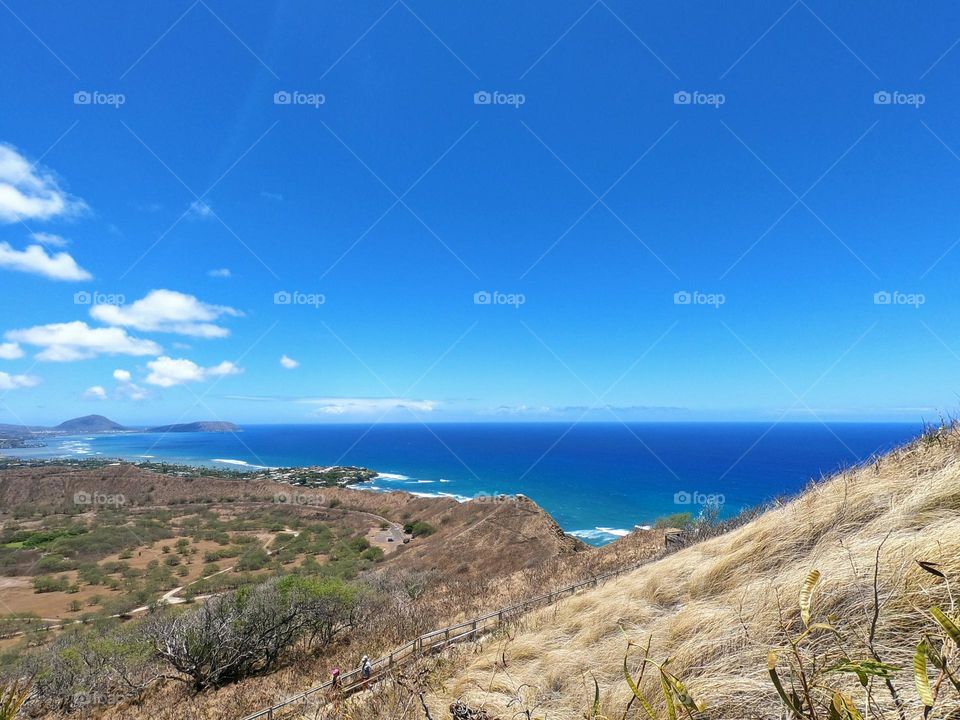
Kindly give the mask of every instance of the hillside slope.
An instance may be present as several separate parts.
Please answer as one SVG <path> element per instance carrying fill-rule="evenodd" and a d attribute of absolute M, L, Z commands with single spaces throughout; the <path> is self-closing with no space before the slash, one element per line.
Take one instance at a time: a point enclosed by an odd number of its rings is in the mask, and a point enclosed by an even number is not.
<path fill-rule="evenodd" d="M 195 432 L 218 433 L 233 433 L 240 432 L 241 428 L 237 425 L 230 422 L 216 421 L 200 421 L 196 422 L 149 427 L 146 432 L 155 433 L 180 433 Z"/>
<path fill-rule="evenodd" d="M 127 463 L 97 465 L 40 463 L 0 469 L 0 509 L 28 505 L 53 513 L 73 506 L 74 495 L 96 493 L 123 498 L 123 503 L 129 508 L 173 506 L 200 500 L 213 504 L 236 503 L 278 505 L 291 515 L 336 520 L 352 518 L 362 527 L 384 520 L 400 524 L 420 520 L 435 529 L 435 533 L 396 547 L 389 557 L 399 569 L 433 571 L 460 579 L 502 577 L 548 560 L 589 549 L 583 542 L 564 534 L 550 515 L 530 500 L 458 502 L 450 498 L 426 498 L 403 492 L 380 493 L 350 488 L 303 488 L 277 482 L 250 479 L 240 473 L 233 476 L 195 474 L 163 474 Z"/>
<path fill-rule="evenodd" d="M 263 547 L 282 530 L 296 531 L 321 521 L 336 538 L 368 538 L 386 553 L 369 564 L 356 563 L 370 594 L 370 605 L 382 609 L 320 652 L 297 645 L 273 673 L 254 676 L 212 691 L 195 694 L 189 686 L 175 680 L 152 682 L 140 701 L 109 705 L 125 695 L 123 690 L 106 698 L 105 706 L 83 712 L 83 717 L 166 720 L 194 717 L 210 720 L 233 720 L 325 679 L 332 666 L 351 667 L 363 652 L 376 657 L 429 630 L 521 600 L 531 594 L 522 577 L 531 574 L 537 583 L 570 560 L 572 573 L 597 552 L 575 538 L 563 534 L 551 517 L 531 500 L 492 498 L 460 503 L 450 498 L 426 498 L 400 492 L 382 493 L 342 487 L 307 488 L 210 470 L 177 468 L 167 473 L 130 464 L 95 461 L 84 463 L 0 462 L 0 529 L 42 533 L 72 523 L 102 528 L 120 528 L 120 538 L 137 541 L 127 562 L 142 568 L 166 559 L 159 543 L 175 547 L 175 538 L 198 548 L 197 561 L 180 560 L 192 580 L 201 568 L 200 557 L 224 545 L 206 540 L 200 528 L 224 530 L 235 546 L 243 526 Z M 65 607 L 69 600 L 109 591 L 77 580 L 78 595 L 61 588 L 38 595 L 29 587 L 44 548 L 3 547 L 8 555 L 20 553 L 22 562 L 7 556 L 0 616 L 11 613 L 11 586 L 18 590 L 17 601 L 32 612 L 38 602 Z M 306 550 L 315 562 L 336 572 L 340 545 L 331 543 L 329 550 Z M 98 552 L 96 543 L 78 549 L 85 564 L 113 562 L 116 552 Z M 172 531 L 157 543 L 139 540 L 151 517 Z M 269 573 L 309 572 L 299 556 L 263 568 Z M 60 717 L 51 704 L 31 709 L 37 716 Z M 412 537 L 402 530 L 407 523 L 431 530 Z M 234 560 L 224 559 L 219 567 L 230 580 Z M 109 507 L 92 507 L 90 497 L 108 497 Z M 133 633 L 145 614 L 122 625 Z M 78 628 L 69 628 L 63 633 L 39 641 L 65 639 Z M 155 585 L 148 601 L 168 587 Z M 21 640 L 12 635 L 0 653 Z M 49 616 L 76 619 L 74 612 L 55 614 Z M 0 657 L 0 678 L 7 669 Z M 72 580 L 74 571 L 58 573 Z M 226 525 L 240 519 L 244 525 Z"/>
<path fill-rule="evenodd" d="M 912 673 L 913 654 L 923 631 L 937 638 L 937 627 L 926 613 L 935 604 L 956 615 L 942 579 L 922 569 L 917 561 L 933 562 L 953 583 L 960 579 L 960 437 L 956 429 L 943 429 L 868 465 L 836 476 L 735 531 L 661 559 L 604 586 L 527 617 L 514 637 L 489 642 L 480 652 L 450 664 L 458 669 L 428 701 L 435 717 L 447 717 L 449 704 L 460 697 L 472 707 L 485 707 L 493 717 L 511 717 L 522 708 L 536 709 L 532 716 L 568 720 L 589 716 L 594 697 L 593 675 L 600 688 L 602 713 L 607 717 L 644 717 L 638 705 L 623 713 L 632 695 L 622 672 L 628 637 L 633 643 L 629 664 L 636 677 L 642 646 L 651 641 L 650 657 L 659 662 L 671 657 L 670 668 L 707 707 L 705 718 L 777 718 L 784 712 L 767 670 L 768 650 L 780 652 L 778 667 L 786 685 L 789 674 L 785 624 L 793 637 L 799 634 L 799 593 L 810 570 L 818 569 L 823 577 L 814 594 L 813 621 L 832 622 L 840 632 L 839 642 L 830 632 L 815 632 L 812 647 L 822 660 L 839 656 L 838 641 L 853 660 L 872 656 L 867 644 L 874 612 L 874 571 L 877 567 L 879 611 L 873 647 L 880 659 L 899 668 L 891 679 L 908 717 L 922 716 Z M 873 681 L 871 717 L 898 717 L 894 699 L 880 680 Z M 849 691 L 862 707 L 864 693 L 853 675 L 830 674 L 824 682 Z M 663 706 L 657 673 L 649 667 L 640 687 L 653 704 Z M 942 685 L 943 706 L 931 717 L 944 717 L 960 703 L 948 682 Z"/>

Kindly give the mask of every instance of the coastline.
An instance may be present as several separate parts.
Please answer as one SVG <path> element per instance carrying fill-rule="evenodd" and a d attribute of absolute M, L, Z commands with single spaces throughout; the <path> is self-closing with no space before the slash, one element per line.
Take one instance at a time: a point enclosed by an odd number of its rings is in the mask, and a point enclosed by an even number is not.
<path fill-rule="evenodd" d="M 375 469 L 378 475 L 361 486 L 373 492 L 403 491 L 424 498 L 446 498 L 463 502 L 472 498 L 525 494 L 547 510 L 564 530 L 593 545 L 606 544 L 640 526 L 650 526 L 659 518 L 680 513 L 701 514 L 701 498 L 723 496 L 722 516 L 731 518 L 741 510 L 800 492 L 813 480 L 870 459 L 874 454 L 907 442 L 919 432 L 918 426 L 880 424 L 817 426 L 813 425 L 639 424 L 627 428 L 614 424 L 434 425 L 429 428 L 409 425 L 244 425 L 242 437 L 227 433 L 114 433 L 47 436 L 48 447 L 0 450 L 0 456 L 33 460 L 122 459 L 127 462 L 190 466 L 207 474 L 242 475 L 271 472 L 274 468 L 303 468 L 336 464 Z"/>
<path fill-rule="evenodd" d="M 154 456 L 114 457 L 87 454 L 80 456 L 65 454 L 38 456 L 19 456 L 9 451 L 0 451 L 0 471 L 8 464 L 15 466 L 21 463 L 29 465 L 72 465 L 96 467 L 112 466 L 124 463 L 165 474 L 182 475 L 198 474 L 231 479 L 260 479 L 304 488 L 333 487 L 377 493 L 405 493 L 419 498 L 438 499 L 452 499 L 459 503 L 476 502 L 490 503 L 493 499 L 509 497 L 502 494 L 491 495 L 483 494 L 472 497 L 444 491 L 431 492 L 414 490 L 407 487 L 449 483 L 447 479 L 430 480 L 413 478 L 396 472 L 384 472 L 350 466 L 303 466 L 277 467 L 257 466 L 242 460 L 216 459 L 200 464 L 178 461 L 157 460 Z M 598 527 L 590 529 L 561 529 L 565 534 L 596 547 L 604 546 L 637 530 L 649 530 L 652 526 L 636 524 L 631 528 Z M 308 477 L 324 471 L 353 471 L 357 476 L 350 479 L 324 483 L 311 483 Z M 377 485 L 377 481 L 385 483 L 397 483 L 393 486 Z M 72 444 L 71 437 L 62 438 Z M 77 442 L 83 442 L 81 436 L 77 436 Z M 218 463 L 229 467 L 217 467 Z"/>

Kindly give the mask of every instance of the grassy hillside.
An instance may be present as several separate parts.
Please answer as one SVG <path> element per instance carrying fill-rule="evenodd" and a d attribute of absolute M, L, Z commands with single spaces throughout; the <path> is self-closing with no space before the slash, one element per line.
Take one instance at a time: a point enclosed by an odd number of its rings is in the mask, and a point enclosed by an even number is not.
<path fill-rule="evenodd" d="M 203 469 L 163 473 L 135 465 L 94 461 L 79 463 L 0 463 L 0 681 L 32 677 L 32 694 L 25 710 L 30 716 L 170 719 L 183 717 L 236 718 L 325 679 L 332 666 L 352 667 L 363 652 L 375 657 L 428 630 L 471 617 L 606 570 L 657 555 L 663 548 L 662 533 L 638 534 L 621 542 L 621 552 L 592 548 L 563 533 L 550 516 L 527 498 L 490 497 L 462 504 L 450 499 L 339 488 L 305 488 Z M 358 597 L 342 630 L 324 642 L 309 642 L 309 632 L 285 650 L 276 663 L 200 690 L 156 654 L 150 631 L 155 623 L 190 616 L 215 597 L 252 597 L 248 593 L 292 582 L 328 598 Z M 263 602 L 280 611 L 291 595 L 272 593 Z M 247 624 L 254 630 L 270 625 L 255 618 Z"/>
<path fill-rule="evenodd" d="M 776 650 L 776 672 L 788 697 L 793 683 L 801 700 L 809 695 L 814 709 L 803 716 L 833 718 L 827 708 L 836 689 L 848 694 L 861 716 L 880 718 L 924 718 L 913 666 L 917 644 L 926 633 L 932 651 L 926 654 L 927 673 L 938 702 L 929 717 L 960 717 L 960 695 L 933 663 L 932 657 L 946 657 L 956 672 L 956 648 L 929 612 L 935 605 L 956 619 L 950 583 L 960 583 L 960 432 L 947 427 L 866 466 L 836 476 L 735 531 L 668 556 L 604 586 L 527 617 L 515 635 L 489 640 L 480 650 L 449 662 L 442 688 L 427 695 L 434 718 L 449 717 L 449 705 L 458 698 L 499 718 L 516 716 L 572 720 L 587 717 L 648 717 L 624 677 L 624 657 L 633 680 L 638 677 L 648 641 L 650 659 L 660 663 L 670 659 L 667 670 L 686 685 L 689 696 L 705 706 L 700 718 L 788 718 L 768 669 L 769 652 Z M 668 711 L 657 668 L 648 662 L 639 688 L 656 716 L 666 718 Z M 835 630 L 814 628 L 793 651 L 790 644 L 804 632 L 800 594 L 812 569 L 822 576 L 812 591 L 810 624 L 829 623 Z M 679 692 L 673 692 L 679 717 L 687 717 Z M 865 689 L 851 669 L 867 670 Z"/>

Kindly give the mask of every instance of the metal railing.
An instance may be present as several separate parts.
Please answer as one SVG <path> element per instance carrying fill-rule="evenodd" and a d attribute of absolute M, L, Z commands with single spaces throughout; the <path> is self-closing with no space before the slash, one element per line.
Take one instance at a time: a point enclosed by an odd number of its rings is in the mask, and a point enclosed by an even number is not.
<path fill-rule="evenodd" d="M 340 675 L 338 693 L 349 694 L 363 688 L 375 678 L 409 661 L 461 641 L 475 638 L 482 632 L 496 628 L 517 617 L 540 607 L 545 607 L 576 594 L 579 590 L 589 587 L 596 587 L 601 583 L 636 569 L 650 561 L 645 561 L 593 577 L 562 589 L 556 590 L 460 623 L 424 634 L 396 648 L 387 655 L 371 662 L 372 672 L 369 679 L 362 678 L 360 668 Z M 279 713 L 302 703 L 305 708 L 311 697 L 332 689 L 333 681 L 329 681 L 245 717 L 241 720 L 274 720 L 279 717 Z"/>

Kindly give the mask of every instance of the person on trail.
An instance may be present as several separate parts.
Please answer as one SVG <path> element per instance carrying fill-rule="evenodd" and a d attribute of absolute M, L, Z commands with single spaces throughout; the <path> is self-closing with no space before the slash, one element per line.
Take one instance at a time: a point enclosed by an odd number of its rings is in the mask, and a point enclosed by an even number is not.
<path fill-rule="evenodd" d="M 331 675 L 331 690 L 336 690 L 340 689 L 340 670 L 337 668 L 333 668 Z"/>
<path fill-rule="evenodd" d="M 372 673 L 372 666 L 368 656 L 364 655 L 361 661 L 361 676 L 363 679 L 364 687 L 368 687 Z"/>

